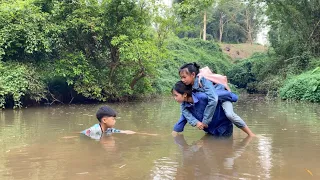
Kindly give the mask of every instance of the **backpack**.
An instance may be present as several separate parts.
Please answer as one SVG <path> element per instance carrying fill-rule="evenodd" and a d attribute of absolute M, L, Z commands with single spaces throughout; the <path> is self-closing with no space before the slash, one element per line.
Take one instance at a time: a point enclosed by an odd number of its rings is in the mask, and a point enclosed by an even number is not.
<path fill-rule="evenodd" d="M 200 69 L 200 71 L 198 75 L 199 77 L 199 85 L 202 86 L 200 82 L 200 79 L 203 77 L 207 79 L 216 84 L 221 84 L 229 91 L 231 91 L 229 86 L 228 85 L 227 77 L 223 75 L 217 74 L 212 73 L 212 72 L 209 67 L 206 66 L 206 67 Z"/>

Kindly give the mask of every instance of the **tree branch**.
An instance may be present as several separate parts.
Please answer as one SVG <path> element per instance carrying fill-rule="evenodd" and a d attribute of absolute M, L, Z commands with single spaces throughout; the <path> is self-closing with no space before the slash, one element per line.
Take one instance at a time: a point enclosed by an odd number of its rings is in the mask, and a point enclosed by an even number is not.
<path fill-rule="evenodd" d="M 310 40 L 313 35 L 313 34 L 317 28 L 320 22 L 320 20 L 319 20 L 316 25 L 309 37 L 308 40 Z"/>
<path fill-rule="evenodd" d="M 58 99 L 54 97 L 54 96 L 50 91 L 48 86 L 48 92 L 51 97 L 53 100 L 50 104 L 51 105 L 55 102 L 60 102 L 58 103 L 65 104 L 63 102 Z"/>

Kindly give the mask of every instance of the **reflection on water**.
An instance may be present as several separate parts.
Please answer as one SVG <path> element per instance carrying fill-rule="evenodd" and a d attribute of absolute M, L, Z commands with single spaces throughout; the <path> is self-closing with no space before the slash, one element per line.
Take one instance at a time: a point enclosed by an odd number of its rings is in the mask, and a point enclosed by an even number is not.
<path fill-rule="evenodd" d="M 175 179 L 174 176 L 176 172 L 176 168 L 178 167 L 178 163 L 175 161 L 167 157 L 161 157 L 161 158 L 154 161 L 154 166 L 151 171 L 152 172 L 151 175 L 150 179 L 158 180 L 165 179 Z"/>
<path fill-rule="evenodd" d="M 216 179 L 320 179 L 320 117 L 319 104 L 273 101 L 267 101 L 257 96 L 242 96 L 240 101 L 235 104 L 236 113 L 241 116 L 258 136 L 257 138 L 247 138 L 243 132 L 235 128 L 233 137 L 226 139 L 219 139 L 204 135 L 203 132 L 187 126 L 183 134 L 176 137 L 171 136 L 172 127 L 179 117 L 179 105 L 170 98 L 166 98 L 144 102 L 135 102 L 120 104 L 110 104 L 119 114 L 117 121 L 116 128 L 159 134 L 158 136 L 115 134 L 111 136 L 103 136 L 98 142 L 77 133 L 97 123 L 94 115 L 100 104 L 47 107 L 39 107 L 17 110 L 0 110 L 0 179 L 89 179 Z"/>
<path fill-rule="evenodd" d="M 258 146 L 258 150 L 260 154 L 259 156 L 260 164 L 263 169 L 264 175 L 265 175 L 264 178 L 269 179 L 271 178 L 270 173 L 272 166 L 272 161 L 271 163 L 272 157 L 271 147 L 272 143 L 272 139 L 264 137 L 260 137 L 259 139 Z"/>
<path fill-rule="evenodd" d="M 190 145 L 187 143 L 183 135 L 179 135 L 174 138 L 176 144 L 180 147 L 182 155 L 182 164 L 177 170 L 176 175 L 176 179 L 184 179 L 188 178 L 193 179 L 214 179 L 229 178 L 237 176 L 238 172 L 235 164 L 235 160 L 242 155 L 245 150 L 245 148 L 252 139 L 253 138 L 247 137 L 242 140 L 238 142 L 234 142 L 233 138 L 216 138 L 205 134 L 202 138 L 195 142 Z"/>

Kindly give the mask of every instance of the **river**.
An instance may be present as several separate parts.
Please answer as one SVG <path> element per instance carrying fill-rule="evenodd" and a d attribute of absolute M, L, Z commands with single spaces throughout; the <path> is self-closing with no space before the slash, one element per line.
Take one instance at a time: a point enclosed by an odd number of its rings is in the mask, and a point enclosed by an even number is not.
<path fill-rule="evenodd" d="M 231 139 L 219 139 L 207 136 L 203 132 L 188 125 L 183 134 L 174 138 L 171 134 L 174 123 L 179 119 L 180 113 L 179 105 L 171 97 L 125 103 L 107 104 L 118 112 L 116 128 L 141 132 L 159 134 L 156 136 L 115 134 L 103 137 L 99 142 L 77 133 L 97 123 L 95 112 L 102 104 L 76 105 L 65 105 L 49 107 L 31 107 L 18 110 L 0 110 L 0 179 L 4 180 L 19 179 L 77 179 L 152 179 L 156 180 L 165 179 L 247 179 L 320 179 L 320 105 L 316 104 L 300 102 L 289 102 L 277 100 L 267 100 L 261 96 L 249 95 L 243 95 L 238 102 L 234 104 L 235 112 L 242 117 L 257 136 L 253 138 L 246 138 L 245 134 L 234 126 L 234 133 Z"/>

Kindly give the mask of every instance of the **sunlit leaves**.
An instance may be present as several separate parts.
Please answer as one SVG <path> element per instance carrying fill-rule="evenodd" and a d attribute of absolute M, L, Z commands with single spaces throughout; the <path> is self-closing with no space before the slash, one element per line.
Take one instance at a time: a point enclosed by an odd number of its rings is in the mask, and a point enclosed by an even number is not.
<path fill-rule="evenodd" d="M 34 101 L 39 101 L 45 99 L 46 89 L 44 83 L 40 79 L 39 75 L 35 71 L 30 65 L 24 65 L 20 63 L 8 62 L 4 63 L 0 61 L 0 108 L 4 108 L 5 104 L 7 98 L 12 98 L 14 102 L 13 103 L 13 107 L 22 107 L 22 100 L 21 102 L 22 97 L 27 96 Z"/>
<path fill-rule="evenodd" d="M 14 58 L 23 56 L 23 53 L 30 54 L 36 52 L 42 51 L 49 52 L 51 51 L 51 43 L 50 38 L 46 35 L 46 30 L 48 14 L 40 11 L 40 8 L 32 4 L 32 0 L 24 1 L 20 1 L 8 2 L 4 2 L 0 4 L 0 59 L 3 59 L 4 55 L 8 58 Z"/>

